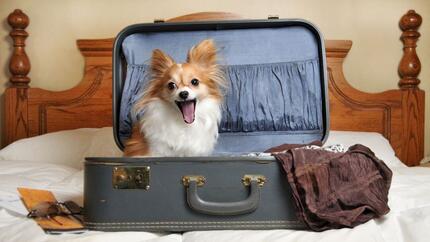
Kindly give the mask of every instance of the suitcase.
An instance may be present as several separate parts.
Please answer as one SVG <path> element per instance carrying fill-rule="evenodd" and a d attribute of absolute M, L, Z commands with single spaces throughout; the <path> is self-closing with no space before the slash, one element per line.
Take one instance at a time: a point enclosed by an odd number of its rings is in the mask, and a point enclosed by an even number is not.
<path fill-rule="evenodd" d="M 84 181 L 84 224 L 89 229 L 108 231 L 125 231 L 132 230 L 155 231 L 174 231 L 240 229 L 305 229 L 304 225 L 296 218 L 295 207 L 288 182 L 280 164 L 272 156 L 255 153 L 285 143 L 307 143 L 317 140 L 324 141 L 328 134 L 329 124 L 325 54 L 323 38 L 317 28 L 307 21 L 295 19 L 272 19 L 268 20 L 250 20 L 140 24 L 129 26 L 119 33 L 115 41 L 113 57 L 113 88 L 114 136 L 119 147 L 124 149 L 124 142 L 130 134 L 134 118 L 131 114 L 131 107 L 138 97 L 147 81 L 147 65 L 153 49 L 159 48 L 179 62 L 183 62 L 190 47 L 209 37 L 217 44 L 230 84 L 226 94 L 222 120 L 219 127 L 219 138 L 213 155 L 206 157 L 164 157 L 126 158 L 86 157 Z"/>

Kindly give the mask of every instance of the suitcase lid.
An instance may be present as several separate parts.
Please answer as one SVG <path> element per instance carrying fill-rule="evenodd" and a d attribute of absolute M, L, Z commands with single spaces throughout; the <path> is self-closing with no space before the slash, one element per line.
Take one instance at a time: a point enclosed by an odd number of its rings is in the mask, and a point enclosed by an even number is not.
<path fill-rule="evenodd" d="M 121 31 L 115 40 L 113 58 L 113 89 L 114 135 L 118 146 L 123 150 L 125 142 L 131 133 L 133 123 L 141 114 L 133 115 L 131 109 L 134 103 L 140 98 L 145 85 L 149 80 L 149 65 L 153 49 L 159 48 L 179 63 L 184 62 L 189 49 L 205 39 L 213 39 L 219 51 L 218 55 L 222 60 L 219 64 L 223 66 L 229 83 L 224 100 L 218 141 L 214 154 L 227 154 L 254 152 L 261 152 L 271 147 L 286 143 L 306 143 L 317 140 L 325 141 L 329 131 L 329 122 L 325 50 L 322 35 L 316 27 L 305 20 L 293 19 L 281 19 L 277 20 L 249 20 L 167 23 L 139 24 L 130 26 Z"/>

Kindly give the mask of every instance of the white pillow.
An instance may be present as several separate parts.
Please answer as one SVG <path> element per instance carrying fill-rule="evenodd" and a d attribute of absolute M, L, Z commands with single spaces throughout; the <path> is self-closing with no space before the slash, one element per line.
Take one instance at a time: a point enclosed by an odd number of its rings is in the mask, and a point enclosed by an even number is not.
<path fill-rule="evenodd" d="M 116 157 L 123 156 L 123 152 L 119 149 L 115 142 L 114 138 L 113 129 L 112 127 L 105 127 L 98 130 L 94 134 L 89 147 L 83 155 L 83 157 Z"/>
<path fill-rule="evenodd" d="M 405 165 L 396 157 L 395 152 L 389 142 L 384 136 L 379 133 L 373 132 L 366 132 L 344 131 L 330 131 L 329 136 L 324 146 L 336 144 L 341 144 L 348 148 L 353 145 L 357 144 L 361 144 L 371 149 L 379 159 L 383 160 L 388 166 L 393 167 L 405 167 Z"/>
<path fill-rule="evenodd" d="M 76 168 L 82 168 L 82 163 L 87 156 L 122 156 L 122 153 L 115 144 L 113 136 L 112 127 L 98 129 L 96 128 L 85 128 L 73 130 L 61 131 L 24 139 L 19 140 L 9 145 L 0 151 L 0 160 L 15 160 L 62 164 Z"/>

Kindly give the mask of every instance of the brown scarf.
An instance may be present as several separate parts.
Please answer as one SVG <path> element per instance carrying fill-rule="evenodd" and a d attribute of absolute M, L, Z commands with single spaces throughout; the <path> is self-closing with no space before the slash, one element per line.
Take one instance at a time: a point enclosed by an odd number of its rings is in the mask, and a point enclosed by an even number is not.
<path fill-rule="evenodd" d="M 383 161 L 379 160 L 370 149 L 358 144 L 351 147 L 344 153 L 338 153 L 317 149 L 294 149 L 305 145 L 282 145 L 265 151 L 273 154 L 283 167 L 292 190 L 293 195 L 297 209 L 298 218 L 304 222 L 311 230 L 320 231 L 336 228 L 351 227 L 364 223 L 373 218 L 387 214 L 390 210 L 388 206 L 388 192 L 391 184 L 392 172 Z M 321 143 L 311 143 L 316 146 Z"/>

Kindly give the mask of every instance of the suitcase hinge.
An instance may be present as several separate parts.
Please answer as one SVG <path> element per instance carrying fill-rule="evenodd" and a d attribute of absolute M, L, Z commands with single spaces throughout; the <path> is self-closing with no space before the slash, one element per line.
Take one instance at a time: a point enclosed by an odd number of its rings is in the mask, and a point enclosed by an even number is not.
<path fill-rule="evenodd" d="M 274 20 L 279 19 L 279 15 L 269 15 L 268 18 L 270 20 Z"/>
<path fill-rule="evenodd" d="M 152 21 L 155 23 L 163 23 L 166 21 L 163 19 L 157 19 L 159 18 L 155 19 Z"/>

